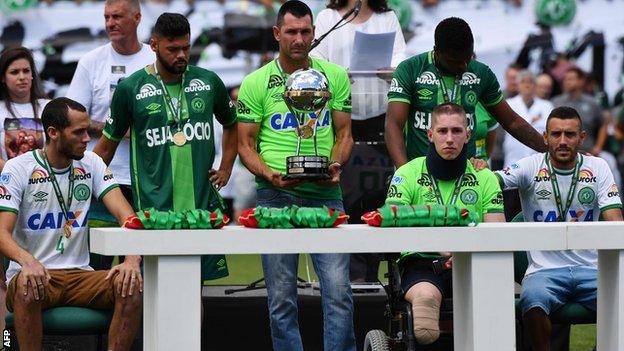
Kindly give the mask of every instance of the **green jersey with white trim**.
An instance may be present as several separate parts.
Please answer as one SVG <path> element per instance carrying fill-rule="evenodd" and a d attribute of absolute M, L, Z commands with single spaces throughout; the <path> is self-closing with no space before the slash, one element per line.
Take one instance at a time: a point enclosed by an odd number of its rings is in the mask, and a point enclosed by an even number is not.
<path fill-rule="evenodd" d="M 131 176 L 135 205 L 138 210 L 153 207 L 159 210 L 214 209 L 215 205 L 222 207 L 221 199 L 209 180 L 208 175 L 214 160 L 215 150 L 213 131 L 213 114 L 217 121 L 226 127 L 236 122 L 235 110 L 223 83 L 215 73 L 198 67 L 189 66 L 184 75 L 181 109 L 180 128 L 186 139 L 186 144 L 177 147 L 171 139 L 178 130 L 178 125 L 170 112 L 170 106 L 165 99 L 166 93 L 157 77 L 149 72 L 147 68 L 138 71 L 122 81 L 117 87 L 112 100 L 110 114 L 103 132 L 107 138 L 118 142 L 131 127 Z M 180 86 L 167 85 L 170 97 L 177 98 Z"/>
<path fill-rule="evenodd" d="M 257 139 L 257 150 L 262 160 L 273 170 L 286 174 L 286 158 L 296 154 L 297 136 L 295 129 L 298 123 L 297 119 L 289 110 L 282 97 L 288 75 L 282 71 L 276 59 L 247 76 L 243 81 L 239 90 L 238 109 L 238 120 L 242 123 L 259 123 L 260 127 Z M 329 90 L 332 96 L 319 118 L 313 113 L 305 117 L 306 124 L 312 119 L 316 119 L 318 155 L 330 157 L 335 140 L 334 128 L 331 111 L 351 112 L 350 82 L 345 69 L 327 61 L 315 58 L 310 58 L 310 67 L 324 73 L 329 83 Z M 342 199 L 341 189 L 338 185 L 331 187 L 323 186 L 310 181 L 296 187 L 281 190 L 304 198 L 321 199 Z M 301 155 L 314 155 L 313 138 L 301 140 Z M 273 188 L 272 184 L 261 177 L 256 177 L 258 189 Z"/>
<path fill-rule="evenodd" d="M 477 215 L 479 221 L 483 221 L 484 215 L 488 213 L 503 213 L 503 196 L 497 178 L 493 172 L 486 168 L 477 172 L 468 160 L 466 168 L 455 203 L 458 207 L 467 209 Z M 419 157 L 402 166 L 397 170 L 392 178 L 386 200 L 386 204 L 423 205 L 430 205 L 439 204 L 432 182 L 434 181 L 427 170 L 426 157 Z M 443 202 L 449 205 L 455 191 L 457 180 L 442 180 L 436 179 Z M 434 258 L 441 257 L 436 253 L 404 253 L 403 257 L 410 255 L 426 258 Z"/>
<path fill-rule="evenodd" d="M 405 128 L 405 140 L 408 160 L 426 155 L 429 144 L 426 134 L 431 122 L 431 113 L 436 106 L 446 101 L 443 87 L 446 87 L 447 95 L 455 95 L 450 100 L 462 106 L 466 112 L 468 120 L 468 127 L 471 131 L 475 125 L 475 107 L 479 101 L 486 107 L 496 105 L 504 99 L 498 82 L 493 72 L 484 64 L 475 60 L 470 61 L 465 72 L 459 77 L 441 76 L 434 63 L 433 51 L 414 56 L 402 62 L 395 70 L 388 96 L 388 102 L 402 102 L 410 105 L 407 122 Z M 475 154 L 474 136 L 469 144 L 468 156 L 471 157 Z"/>

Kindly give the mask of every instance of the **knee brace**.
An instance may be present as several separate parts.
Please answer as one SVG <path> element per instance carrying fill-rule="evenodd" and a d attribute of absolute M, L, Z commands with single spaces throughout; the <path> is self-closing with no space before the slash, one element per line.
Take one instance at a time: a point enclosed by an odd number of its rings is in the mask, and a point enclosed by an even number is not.
<path fill-rule="evenodd" d="M 419 344 L 426 345 L 433 343 L 438 339 L 440 334 L 439 323 L 440 301 L 432 297 L 422 296 L 420 297 L 416 297 L 412 305 L 414 333 L 416 340 Z"/>

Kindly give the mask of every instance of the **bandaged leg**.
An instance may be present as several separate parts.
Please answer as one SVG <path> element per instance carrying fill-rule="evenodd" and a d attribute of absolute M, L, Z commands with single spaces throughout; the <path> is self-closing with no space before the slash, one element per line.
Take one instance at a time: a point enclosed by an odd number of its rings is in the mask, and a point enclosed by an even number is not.
<path fill-rule="evenodd" d="M 414 330 L 414 334 L 417 342 L 422 345 L 430 344 L 434 342 L 438 339 L 440 334 L 439 325 L 440 299 L 433 296 L 420 295 L 413 298 L 412 307 Z"/>

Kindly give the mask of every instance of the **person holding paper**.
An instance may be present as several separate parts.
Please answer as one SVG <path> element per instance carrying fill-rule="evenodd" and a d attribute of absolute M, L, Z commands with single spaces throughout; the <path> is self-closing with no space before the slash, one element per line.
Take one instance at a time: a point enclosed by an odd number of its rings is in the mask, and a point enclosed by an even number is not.
<path fill-rule="evenodd" d="M 406 45 L 397 16 L 388 6 L 387 0 L 330 0 L 327 7 L 317 15 L 315 34 L 316 39 L 325 34 L 351 10 L 360 6 L 360 10 L 345 18 L 348 22 L 332 32 L 313 49 L 310 54 L 340 65 L 353 72 L 371 71 L 373 74 L 350 74 L 352 85 L 352 133 L 355 141 L 382 141 L 389 83 L 379 78 L 374 72 L 378 70 L 390 70 L 389 66 L 395 67 L 406 58 L 405 51 Z M 350 280 L 359 282 L 370 281 L 376 282 L 380 257 L 375 254 L 351 254 L 350 271 Z M 348 191 L 351 187 L 345 186 L 345 203 L 353 218 L 358 218 L 357 213 L 372 210 L 375 203 L 382 204 L 385 189 L 368 189 L 361 199 L 356 191 Z M 355 36 L 374 38 L 376 34 L 393 38 L 386 52 L 377 49 L 365 48 Z M 373 62 L 379 62 L 377 66 L 367 67 L 354 67 L 354 60 L 361 57 L 352 55 L 357 51 L 370 53 L 377 57 L 387 56 L 386 61 L 371 58 Z M 351 198 L 357 199 L 352 209 L 349 205 Z M 354 152 L 368 153 L 368 150 L 359 151 L 357 145 Z M 384 42 L 382 37 L 378 42 Z M 370 38 L 369 42 L 376 41 Z"/>
<path fill-rule="evenodd" d="M 385 138 L 389 153 L 397 168 L 411 160 L 425 155 L 430 145 L 425 132 L 431 127 L 432 110 L 438 105 L 445 102 L 453 102 L 462 106 L 466 112 L 469 130 L 473 131 L 475 124 L 475 108 L 479 101 L 501 125 L 508 132 L 522 143 L 539 152 L 546 151 L 541 136 L 527 121 L 514 112 L 505 100 L 499 84 L 494 74 L 488 66 L 474 59 L 474 39 L 469 25 L 462 18 L 450 17 L 440 22 L 435 30 L 434 50 L 411 57 L 399 64 L 394 74 L 388 95 L 388 106 L 385 130 Z M 468 157 L 473 157 L 475 153 L 475 143 L 473 137 L 468 145 Z"/>
<path fill-rule="evenodd" d="M 346 18 L 348 22 L 332 32 L 313 49 L 309 54 L 340 65 L 353 72 L 353 56 L 356 33 L 364 34 L 388 34 L 394 44 L 390 47 L 391 53 L 379 53 L 375 56 L 382 57 L 386 54 L 392 59 L 388 62 L 380 62 L 378 67 L 358 67 L 358 70 L 387 70 L 391 67 L 395 67 L 406 58 L 405 51 L 406 46 L 399 22 L 395 14 L 388 6 L 387 0 L 330 0 L 326 8 L 319 13 L 315 22 L 315 35 L 316 39 L 328 32 L 345 14 L 355 7 L 361 6 L 360 11 Z M 352 127 L 354 140 L 369 140 L 373 138 L 378 138 L 383 129 L 383 125 L 385 117 L 387 84 L 374 75 L 352 75 Z M 366 135 L 372 132 L 376 135 Z"/>

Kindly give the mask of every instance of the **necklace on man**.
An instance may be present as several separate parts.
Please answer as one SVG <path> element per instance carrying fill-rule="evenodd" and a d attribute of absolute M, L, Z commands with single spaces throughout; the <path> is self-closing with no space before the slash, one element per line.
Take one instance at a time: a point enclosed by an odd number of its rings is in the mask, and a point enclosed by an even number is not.
<path fill-rule="evenodd" d="M 165 85 L 163 80 L 158 71 L 157 67 L 157 63 L 154 63 L 154 71 L 157 79 L 162 86 L 164 98 L 166 103 L 169 108 L 172 119 L 175 121 L 176 132 L 173 135 L 172 140 L 175 145 L 180 147 L 185 145 L 187 141 L 186 137 L 182 131 L 181 122 L 182 99 L 183 97 L 184 84 L 185 74 L 183 73 L 181 78 L 179 91 L 178 96 L 175 100 L 170 95 Z"/>

